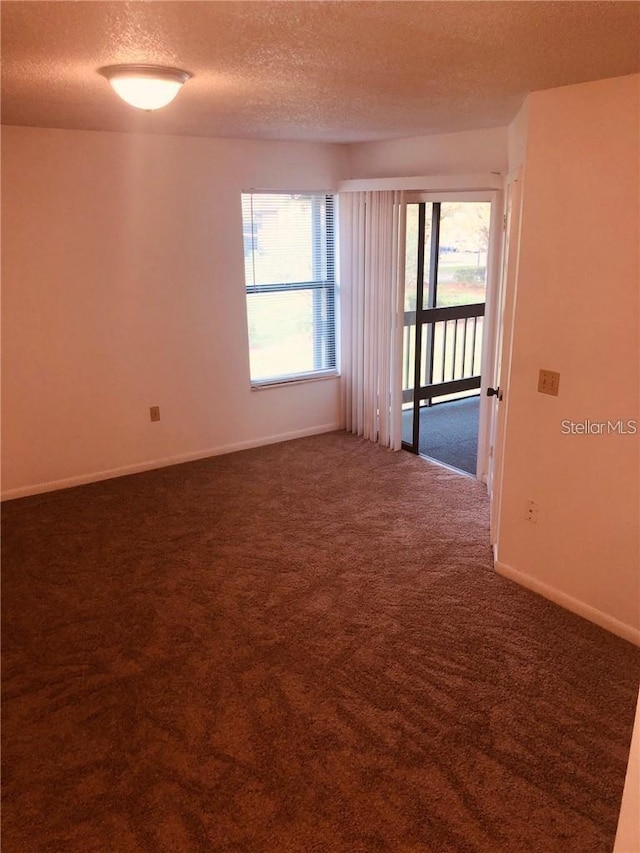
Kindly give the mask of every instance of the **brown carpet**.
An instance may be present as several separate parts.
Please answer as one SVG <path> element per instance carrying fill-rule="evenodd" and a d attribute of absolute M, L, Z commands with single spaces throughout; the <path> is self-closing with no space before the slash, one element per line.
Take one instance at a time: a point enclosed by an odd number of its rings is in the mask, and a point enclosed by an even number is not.
<path fill-rule="evenodd" d="M 484 487 L 404 452 L 396 454 L 336 432 L 18 501 L 4 505 L 4 852 L 238 851 L 245 853 L 372 853 L 376 851 L 587 853 L 612 850 L 627 760 L 640 667 L 638 649 L 491 572 Z"/>

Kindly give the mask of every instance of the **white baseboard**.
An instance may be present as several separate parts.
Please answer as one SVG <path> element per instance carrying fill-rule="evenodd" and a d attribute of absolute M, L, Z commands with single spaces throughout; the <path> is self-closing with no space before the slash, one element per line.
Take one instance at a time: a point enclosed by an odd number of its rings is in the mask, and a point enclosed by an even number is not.
<path fill-rule="evenodd" d="M 196 460 L 286 441 L 341 429 L 340 423 L 331 423 L 289 432 L 186 453 L 132 464 L 110 469 L 12 489 L 2 492 L 0 500 L 4 501 L 58 490 L 170 466 Z"/>
<path fill-rule="evenodd" d="M 546 598 L 566 609 L 592 622 L 618 636 L 640 647 L 640 630 L 628 625 L 601 611 L 529 575 L 519 571 L 504 563 L 496 560 L 495 569 L 497 573 Z"/>

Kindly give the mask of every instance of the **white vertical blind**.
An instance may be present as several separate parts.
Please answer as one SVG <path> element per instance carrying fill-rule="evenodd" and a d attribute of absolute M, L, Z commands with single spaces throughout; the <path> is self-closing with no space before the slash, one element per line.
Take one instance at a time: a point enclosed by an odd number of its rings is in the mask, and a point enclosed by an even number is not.
<path fill-rule="evenodd" d="M 404 281 L 404 246 L 405 212 L 404 193 L 399 191 L 345 193 L 339 196 L 340 212 L 342 343 L 342 395 L 344 427 L 353 433 L 396 450 L 401 448 L 402 348 Z"/>

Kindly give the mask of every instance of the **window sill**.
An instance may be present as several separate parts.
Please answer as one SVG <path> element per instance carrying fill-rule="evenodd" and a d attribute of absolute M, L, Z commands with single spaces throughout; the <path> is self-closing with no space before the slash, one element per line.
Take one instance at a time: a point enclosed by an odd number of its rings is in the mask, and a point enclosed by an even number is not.
<path fill-rule="evenodd" d="M 336 369 L 328 371 L 309 374 L 300 374 L 287 378 L 278 378 L 256 381 L 251 383 L 251 391 L 260 391 L 268 389 L 321 381 L 339 378 L 340 374 Z"/>

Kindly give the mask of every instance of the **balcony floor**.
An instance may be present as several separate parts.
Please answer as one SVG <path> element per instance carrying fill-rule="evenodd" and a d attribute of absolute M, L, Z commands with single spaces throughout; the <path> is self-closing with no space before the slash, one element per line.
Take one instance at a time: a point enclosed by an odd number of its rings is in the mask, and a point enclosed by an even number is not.
<path fill-rule="evenodd" d="M 448 402 L 437 403 L 430 407 L 424 406 L 420 413 L 420 433 L 419 450 L 420 454 L 444 463 L 475 476 L 477 461 L 477 445 L 480 396 L 474 396 Z M 409 435 L 411 428 L 412 410 L 403 412 L 403 435 Z"/>

